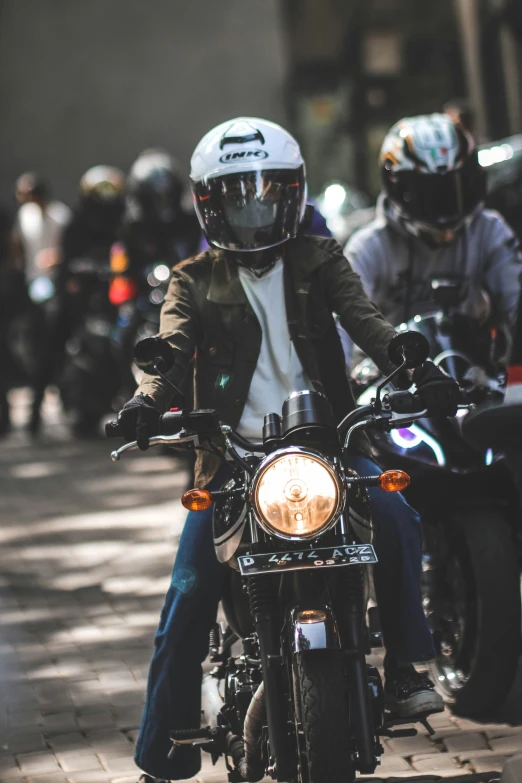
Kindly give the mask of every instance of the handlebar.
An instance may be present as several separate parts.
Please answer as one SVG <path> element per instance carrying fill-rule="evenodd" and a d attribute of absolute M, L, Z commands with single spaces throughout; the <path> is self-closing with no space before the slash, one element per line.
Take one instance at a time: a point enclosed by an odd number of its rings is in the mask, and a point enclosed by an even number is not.
<path fill-rule="evenodd" d="M 158 430 L 160 435 L 175 435 L 184 430 L 197 432 L 199 436 L 208 438 L 219 436 L 220 432 L 220 427 L 215 411 L 211 409 L 200 409 L 202 410 L 189 411 L 185 410 L 171 411 L 160 415 Z M 111 438 L 126 437 L 121 425 L 121 421 L 106 422 L 105 429 L 106 438 Z"/>
<path fill-rule="evenodd" d="M 424 407 L 419 398 L 414 394 L 408 391 L 395 391 L 384 395 L 382 402 L 382 410 L 400 414 L 414 414 L 422 412 Z M 346 431 L 369 416 L 373 416 L 377 412 L 374 403 L 361 406 L 350 412 L 341 422 L 338 426 L 338 430 L 341 434 Z"/>
<path fill-rule="evenodd" d="M 159 418 L 159 432 L 166 435 L 171 435 L 179 433 L 184 427 L 185 419 L 187 415 L 187 411 L 172 411 L 161 415 Z M 105 423 L 105 434 L 107 438 L 122 438 L 126 437 L 119 420 Z"/>
<path fill-rule="evenodd" d="M 248 452 L 266 454 L 266 445 L 261 441 L 251 441 L 245 438 L 227 426 L 218 421 L 216 411 L 211 409 L 200 409 L 202 410 L 188 411 L 184 410 L 167 412 L 159 417 L 158 434 L 149 439 L 149 443 L 171 445 L 199 442 L 199 439 L 210 439 L 225 435 L 232 444 Z M 126 438 L 120 420 L 105 423 L 105 433 L 107 438 Z M 128 449 L 124 447 L 112 454 L 114 460 L 119 459 L 119 453 Z M 137 441 L 132 441 L 128 448 L 137 448 Z"/>
<path fill-rule="evenodd" d="M 116 420 L 117 421 L 110 421 L 105 423 L 105 436 L 110 439 L 113 438 L 124 437 L 120 427 L 120 422 Z"/>
<path fill-rule="evenodd" d="M 263 442 L 255 442 L 247 440 L 229 426 L 219 422 L 216 411 L 211 409 L 190 411 L 185 410 L 171 411 L 159 416 L 158 434 L 149 438 L 149 445 L 181 445 L 186 444 L 199 445 L 200 440 L 210 440 L 224 435 L 230 451 L 234 451 L 233 445 L 252 453 L 266 453 L 267 447 Z M 407 425 L 413 421 L 430 415 L 423 405 L 418 395 L 407 391 L 395 391 L 385 395 L 382 400 L 382 408 L 378 409 L 374 403 L 362 406 L 349 413 L 338 426 L 339 433 L 347 432 L 345 443 L 345 449 L 353 432 L 374 422 L 380 422 L 390 429 Z M 119 420 L 105 424 L 105 433 L 108 438 L 126 437 Z M 137 449 L 137 441 L 132 441 L 111 454 L 112 458 L 115 462 L 123 451 Z M 458 408 L 469 407 L 468 394 L 461 389 L 461 403 Z M 237 460 L 243 463 L 242 459 L 236 454 Z"/>

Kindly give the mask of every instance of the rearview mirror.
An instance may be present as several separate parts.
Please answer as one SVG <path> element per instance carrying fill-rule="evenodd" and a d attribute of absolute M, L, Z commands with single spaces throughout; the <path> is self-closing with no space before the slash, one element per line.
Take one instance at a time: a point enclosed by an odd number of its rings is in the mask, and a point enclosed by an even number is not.
<path fill-rule="evenodd" d="M 406 362 L 405 369 L 412 369 L 421 365 L 429 357 L 429 346 L 428 342 L 424 336 L 418 332 L 412 331 L 408 331 L 396 335 L 391 341 L 388 348 L 388 356 L 393 363 L 398 366 Z"/>
<path fill-rule="evenodd" d="M 173 349 L 168 342 L 158 337 L 150 337 L 142 340 L 136 344 L 134 351 L 134 361 L 139 368 L 149 374 L 155 375 L 165 373 L 169 371 L 174 363 L 175 354 Z"/>

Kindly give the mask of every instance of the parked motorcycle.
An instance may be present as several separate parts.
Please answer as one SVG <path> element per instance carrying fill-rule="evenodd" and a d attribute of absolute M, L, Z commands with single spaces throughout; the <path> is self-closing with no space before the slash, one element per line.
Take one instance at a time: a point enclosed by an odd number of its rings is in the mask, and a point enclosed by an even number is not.
<path fill-rule="evenodd" d="M 383 751 L 381 736 L 412 736 L 416 729 L 393 729 L 398 724 L 412 723 L 385 712 L 381 679 L 377 669 L 366 664 L 365 655 L 370 652 L 368 630 L 365 623 L 368 567 L 376 562 L 367 487 L 378 486 L 385 491 L 400 491 L 410 478 L 401 471 L 388 471 L 378 476 L 360 476 L 343 466 L 354 433 L 361 430 L 394 431 L 427 416 L 414 393 L 390 392 L 348 414 L 336 428 L 328 400 L 318 392 L 294 392 L 283 404 L 282 416 L 273 411 L 265 416 L 262 442 L 250 442 L 219 421 L 214 410 L 176 411 L 160 417 L 160 434 L 149 439 L 149 444 L 214 449 L 219 445 L 232 470 L 232 477 L 219 491 L 191 490 L 182 497 L 183 506 L 194 511 L 214 506 L 214 542 L 218 560 L 230 566 L 222 603 L 231 632 L 223 639 L 214 630 L 210 642 L 211 660 L 218 664 L 213 675 L 223 686 L 222 707 L 213 726 L 172 731 L 173 754 L 181 744 L 196 745 L 212 754 L 213 760 L 225 755 L 230 781 L 259 781 L 265 774 L 280 781 L 315 783 L 351 783 L 358 772 L 373 774 Z M 175 360 L 172 348 L 159 338 L 150 338 L 137 345 L 135 360 L 144 371 L 165 376 Z M 401 334 L 392 343 L 390 357 L 399 367 L 387 381 L 406 368 L 420 364 L 427 356 L 427 343 L 419 335 Z M 112 453 L 113 461 L 138 445 L 132 441 Z M 107 436 L 122 436 L 118 421 L 106 426 Z M 231 642 L 236 637 L 242 640 L 243 654 L 232 655 Z"/>
<path fill-rule="evenodd" d="M 453 419 L 422 419 L 389 432 L 374 430 L 369 434 L 381 465 L 398 467 L 411 475 L 413 481 L 405 494 L 408 500 L 419 512 L 423 521 L 424 545 L 422 590 L 424 607 L 436 644 L 437 658 L 431 665 L 431 673 L 439 691 L 460 715 L 486 717 L 504 700 L 515 678 L 520 650 L 521 609 L 520 592 L 521 532 L 516 489 L 503 456 L 493 448 L 476 448 L 465 442 L 461 432 L 461 416 Z M 503 400 L 503 389 L 498 360 L 506 352 L 506 341 L 497 330 L 479 327 L 474 320 L 455 311 L 463 296 L 456 280 L 433 280 L 436 311 L 419 315 L 399 327 L 399 331 L 414 330 L 427 337 L 432 359 L 465 389 L 467 402 L 476 404 Z M 362 404 L 371 401 L 381 377 L 373 364 L 367 358 L 357 366 L 353 375 L 359 391 L 358 402 Z"/>

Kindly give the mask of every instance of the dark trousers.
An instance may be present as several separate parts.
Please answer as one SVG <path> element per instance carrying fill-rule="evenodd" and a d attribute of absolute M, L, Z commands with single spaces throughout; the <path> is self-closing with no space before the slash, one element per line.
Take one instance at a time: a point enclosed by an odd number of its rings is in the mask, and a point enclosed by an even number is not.
<path fill-rule="evenodd" d="M 36 356 L 35 369 L 32 381 L 33 395 L 33 417 L 38 417 L 47 386 L 56 381 L 63 362 L 66 334 L 65 314 L 62 301 L 57 295 L 51 299 L 39 305 L 33 304 L 34 332 L 34 348 Z"/>
<path fill-rule="evenodd" d="M 171 747 L 169 732 L 174 729 L 199 727 L 201 718 L 201 665 L 208 653 L 208 634 L 215 619 L 220 597 L 224 566 L 218 563 L 214 553 L 212 533 L 212 509 L 204 512 L 189 512 L 181 538 L 171 583 L 162 612 L 150 669 L 145 707 L 135 757 L 136 764 L 150 775 L 171 780 L 188 778 L 196 775 L 200 767 L 200 751 L 186 747 L 179 748 L 174 759 L 169 762 L 167 755 Z M 420 597 L 421 553 L 422 535 L 419 517 L 399 493 L 390 494 L 376 488 L 370 490 L 375 534 L 374 543 L 379 562 L 374 569 L 375 586 L 380 610 L 384 641 L 389 655 L 402 662 L 430 660 L 435 654 L 432 638 L 423 613 Z M 347 464 L 363 476 L 379 473 L 379 468 L 367 458 L 351 457 Z M 223 483 L 223 473 L 215 478 L 209 487 L 215 489 Z"/>

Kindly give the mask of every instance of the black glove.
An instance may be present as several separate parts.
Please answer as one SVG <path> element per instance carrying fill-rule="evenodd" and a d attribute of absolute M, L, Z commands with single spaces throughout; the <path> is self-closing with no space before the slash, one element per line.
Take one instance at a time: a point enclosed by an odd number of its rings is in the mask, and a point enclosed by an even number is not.
<path fill-rule="evenodd" d="M 146 450 L 149 447 L 148 438 L 154 435 L 158 434 L 160 413 L 155 406 L 154 400 L 150 397 L 140 393 L 125 404 L 123 408 L 118 415 L 118 422 L 125 438 L 129 440 L 137 440 L 138 447 L 142 450 Z"/>
<path fill-rule="evenodd" d="M 442 371 L 431 361 L 426 361 L 413 371 L 413 380 L 417 388 L 417 395 L 430 415 L 444 417 L 455 416 L 460 399 L 460 389 L 457 383 L 452 378 Z"/>

